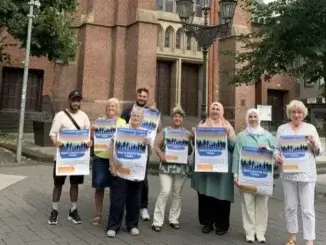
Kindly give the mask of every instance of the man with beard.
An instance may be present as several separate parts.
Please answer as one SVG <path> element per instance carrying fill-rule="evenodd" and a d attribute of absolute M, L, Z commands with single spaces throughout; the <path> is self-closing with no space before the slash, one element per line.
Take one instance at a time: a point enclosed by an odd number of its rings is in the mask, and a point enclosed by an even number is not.
<path fill-rule="evenodd" d="M 59 131 L 64 130 L 77 130 L 90 129 L 90 122 L 88 116 L 84 112 L 80 110 L 80 103 L 82 99 L 82 94 L 78 91 L 73 91 L 68 95 L 69 103 L 69 108 L 65 110 L 59 112 L 55 115 L 49 135 L 53 143 L 56 147 L 60 147 L 63 143 L 56 139 Z M 53 200 L 53 206 L 48 222 L 51 225 L 56 225 L 58 222 L 58 205 L 61 196 L 62 188 L 65 182 L 66 176 L 56 176 L 56 157 L 55 155 L 54 159 L 53 180 L 54 178 Z M 71 209 L 69 210 L 67 219 L 75 224 L 81 224 L 82 222 L 77 210 L 78 190 L 78 185 L 83 184 L 84 180 L 84 176 L 70 176 L 70 197 L 72 205 Z M 88 144 L 89 148 L 92 143 L 91 140 Z"/>
<path fill-rule="evenodd" d="M 124 110 L 121 116 L 127 123 L 129 123 L 130 115 L 131 112 L 134 106 L 145 108 L 152 110 L 156 110 L 155 105 L 147 106 L 149 92 L 147 88 L 138 88 L 136 92 L 137 93 L 136 102 L 129 107 Z M 148 156 L 146 169 L 146 173 L 145 178 L 142 185 L 141 196 L 141 208 L 140 215 L 143 221 L 148 221 L 150 218 L 148 211 L 148 197 L 149 191 L 147 175 L 147 171 L 149 160 L 149 156 Z M 160 127 L 159 125 L 158 130 L 158 132 Z"/>

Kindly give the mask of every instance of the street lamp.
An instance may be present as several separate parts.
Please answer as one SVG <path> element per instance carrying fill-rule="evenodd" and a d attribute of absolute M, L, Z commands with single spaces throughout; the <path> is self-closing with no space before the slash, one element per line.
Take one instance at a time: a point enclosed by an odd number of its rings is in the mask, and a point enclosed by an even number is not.
<path fill-rule="evenodd" d="M 203 70 L 202 93 L 201 114 L 201 118 L 204 119 L 206 118 L 206 105 L 207 101 L 206 94 L 206 89 L 207 81 L 206 77 L 207 65 L 207 56 L 209 47 L 214 43 L 216 39 L 226 36 L 229 32 L 231 28 L 234 15 L 237 3 L 237 0 L 220 0 L 220 12 L 223 22 L 222 24 L 211 26 L 208 25 L 208 15 L 211 9 L 212 4 L 212 0 L 176 0 L 177 8 L 177 12 L 181 21 L 184 30 L 186 34 L 189 38 L 194 37 L 202 49 L 203 57 Z M 193 24 L 194 19 L 196 11 L 196 1 L 200 1 L 201 11 L 202 9 L 204 16 L 204 25 Z"/>
<path fill-rule="evenodd" d="M 29 8 L 29 12 L 27 16 L 28 18 L 28 27 L 27 34 L 26 49 L 24 65 L 23 83 L 22 88 L 21 101 L 20 110 L 19 129 L 17 141 L 16 159 L 19 164 L 21 162 L 22 146 L 24 127 L 25 114 L 26 100 L 27 87 L 28 77 L 29 68 L 30 54 L 31 39 L 32 27 L 33 20 L 35 16 L 34 15 L 34 7 L 40 7 L 40 3 L 39 0 L 31 0 L 28 2 Z"/>

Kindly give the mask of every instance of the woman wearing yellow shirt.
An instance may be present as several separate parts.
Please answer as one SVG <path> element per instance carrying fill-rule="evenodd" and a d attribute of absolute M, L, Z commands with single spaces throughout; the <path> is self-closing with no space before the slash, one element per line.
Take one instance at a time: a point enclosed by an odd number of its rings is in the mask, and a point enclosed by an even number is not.
<path fill-rule="evenodd" d="M 96 215 L 93 221 L 93 225 L 101 225 L 102 210 L 104 195 L 104 191 L 106 187 L 111 187 L 113 179 L 113 177 L 110 172 L 109 167 L 109 154 L 107 150 L 102 152 L 94 152 L 92 171 L 92 187 L 95 188 L 95 195 Z M 119 100 L 115 98 L 110 98 L 106 107 L 106 118 L 111 119 L 117 119 L 116 126 L 119 127 L 126 124 L 126 121 L 118 116 L 121 112 Z"/>

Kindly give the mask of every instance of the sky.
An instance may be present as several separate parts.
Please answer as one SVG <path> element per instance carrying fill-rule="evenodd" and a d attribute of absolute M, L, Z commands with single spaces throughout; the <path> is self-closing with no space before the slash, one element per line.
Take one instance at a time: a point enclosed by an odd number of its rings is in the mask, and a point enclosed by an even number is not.
<path fill-rule="evenodd" d="M 274 1 L 276 0 L 263 0 L 264 3 L 269 3 Z"/>

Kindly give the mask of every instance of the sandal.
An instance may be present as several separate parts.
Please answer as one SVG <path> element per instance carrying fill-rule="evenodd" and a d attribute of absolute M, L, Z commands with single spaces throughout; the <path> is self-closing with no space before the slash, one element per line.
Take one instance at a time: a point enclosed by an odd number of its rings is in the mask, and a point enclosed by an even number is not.
<path fill-rule="evenodd" d="M 96 226 L 100 225 L 101 223 L 101 216 L 96 216 L 93 220 L 93 225 Z"/>
<path fill-rule="evenodd" d="M 180 225 L 177 223 L 170 223 L 170 227 L 174 229 L 180 229 Z"/>
<path fill-rule="evenodd" d="M 290 239 L 287 243 L 286 245 L 296 245 L 296 240 L 292 239 Z"/>
<path fill-rule="evenodd" d="M 161 226 L 152 225 L 152 230 L 156 232 L 161 232 Z"/>

